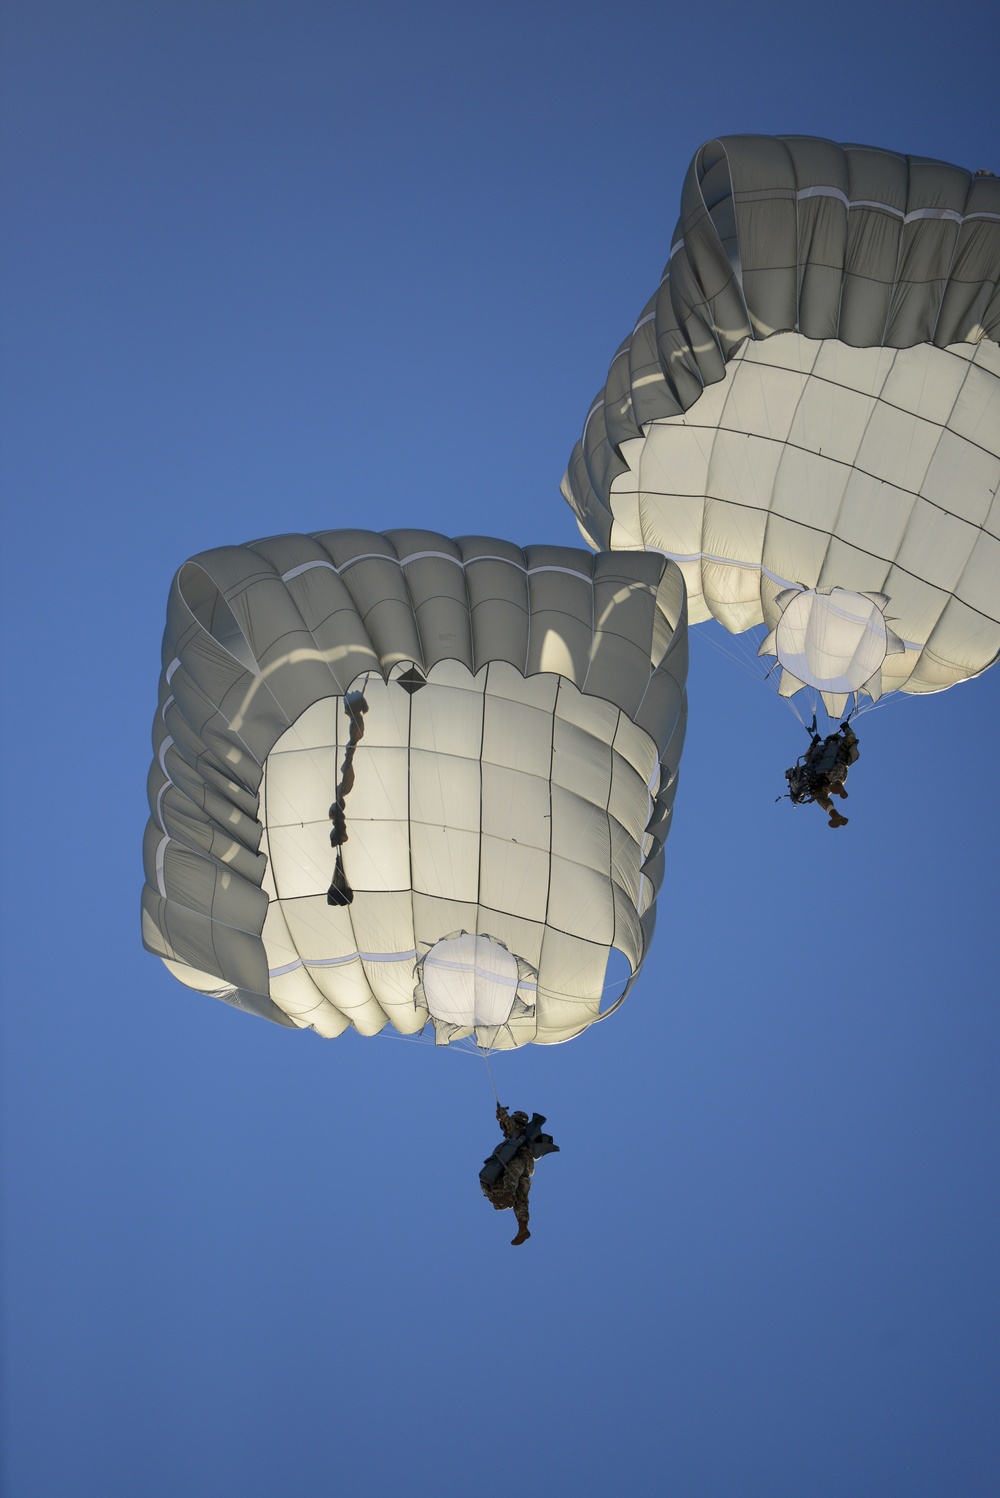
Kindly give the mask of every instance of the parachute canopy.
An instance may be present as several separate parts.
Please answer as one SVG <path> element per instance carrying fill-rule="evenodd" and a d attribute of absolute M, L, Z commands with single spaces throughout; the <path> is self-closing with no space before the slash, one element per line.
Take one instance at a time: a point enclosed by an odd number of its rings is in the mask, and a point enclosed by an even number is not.
<path fill-rule="evenodd" d="M 454 540 L 425 531 L 332 531 L 313 536 L 289 535 L 203 553 L 182 566 L 171 587 L 149 789 L 151 815 L 145 843 L 144 942 L 184 982 L 272 1020 L 334 1036 L 347 1029 L 415 1033 L 431 1019 L 439 1042 L 469 1036 L 488 1048 L 568 1040 L 601 1015 L 612 950 L 637 974 L 650 940 L 686 718 L 686 618 L 682 574 L 662 557 L 515 545 L 476 537 Z"/>
<path fill-rule="evenodd" d="M 761 651 L 780 661 L 779 691 L 789 696 L 806 684 L 821 692 L 830 712 L 839 716 L 850 693 L 935 692 L 984 671 L 1000 649 L 1000 180 L 939 162 L 805 137 L 730 136 L 699 149 L 687 174 L 671 254 L 660 285 L 617 354 L 571 459 L 562 490 L 591 546 L 654 549 L 679 562 L 688 584 L 690 623 L 714 617 L 734 634 L 764 623 Z"/>

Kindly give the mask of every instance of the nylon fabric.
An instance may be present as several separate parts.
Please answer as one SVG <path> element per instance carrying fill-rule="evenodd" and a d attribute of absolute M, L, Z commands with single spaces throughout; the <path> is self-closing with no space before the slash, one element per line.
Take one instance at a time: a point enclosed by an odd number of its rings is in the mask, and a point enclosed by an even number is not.
<path fill-rule="evenodd" d="M 203 554 L 181 567 L 171 591 L 149 792 L 143 939 L 186 983 L 270 1018 L 332 1036 L 344 1031 L 416 1033 L 432 1017 L 439 1042 L 470 1034 L 490 1048 L 569 1039 L 599 1016 L 609 951 L 622 950 L 637 974 L 650 940 L 685 723 L 686 623 L 683 581 L 674 564 L 643 554 L 597 557 L 566 548 L 517 548 L 481 537 L 455 541 L 427 532 L 329 532 L 317 537 L 288 536 Z M 427 953 L 470 940 L 518 975 L 516 994 L 502 1020 L 494 999 L 464 1007 L 461 965 L 426 968 Z M 344 697 L 363 689 L 365 708 L 333 850 L 329 812 L 354 721 Z M 352 903 L 330 906 L 326 893 L 339 851 Z"/>
<path fill-rule="evenodd" d="M 689 588 L 690 623 L 714 617 L 734 634 L 762 623 L 774 632 L 788 590 L 885 594 L 884 627 L 903 647 L 889 649 L 872 691 L 935 692 L 982 672 L 1000 651 L 1000 180 L 922 158 L 802 137 L 734 136 L 709 142 L 696 154 L 685 180 L 673 248 L 659 288 L 617 353 L 570 461 L 562 489 L 588 542 L 596 547 L 657 550 L 679 562 Z"/>

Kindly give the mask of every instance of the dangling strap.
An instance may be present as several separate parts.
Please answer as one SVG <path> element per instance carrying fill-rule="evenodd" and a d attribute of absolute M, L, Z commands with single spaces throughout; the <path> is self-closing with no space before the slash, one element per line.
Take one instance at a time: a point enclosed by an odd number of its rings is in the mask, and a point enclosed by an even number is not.
<path fill-rule="evenodd" d="M 341 848 L 348 839 L 346 823 L 346 798 L 353 787 L 355 779 L 353 761 L 357 746 L 364 734 L 364 714 L 369 710 L 363 691 L 347 694 L 343 704 L 350 720 L 349 739 L 341 769 L 341 779 L 328 813 L 332 824 L 330 836 L 331 846 L 337 850 L 334 876 L 327 895 L 328 904 L 336 907 L 352 904 L 354 894 L 344 872 Z"/>

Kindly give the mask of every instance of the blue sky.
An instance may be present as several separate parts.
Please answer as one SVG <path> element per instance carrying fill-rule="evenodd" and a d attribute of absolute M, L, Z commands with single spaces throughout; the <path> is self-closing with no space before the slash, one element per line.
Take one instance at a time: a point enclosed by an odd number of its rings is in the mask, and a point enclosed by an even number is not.
<path fill-rule="evenodd" d="M 11 1498 L 437 1494 L 821 1498 L 995 1494 L 998 1465 L 996 849 L 1000 827 L 992 769 L 1000 712 L 996 674 L 938 697 L 888 706 L 864 719 L 847 831 L 832 839 L 819 816 L 773 803 L 802 734 L 788 710 L 703 638 L 693 640 L 690 727 L 653 953 L 621 1013 L 570 1045 L 497 1060 L 504 1101 L 546 1113 L 563 1152 L 537 1168 L 531 1243 L 514 1253 L 475 1176 L 494 1139 L 491 1092 L 478 1059 L 389 1038 L 329 1042 L 259 1023 L 181 988 L 139 945 L 138 912 L 149 739 L 169 578 L 191 552 L 285 530 L 406 525 L 572 545 L 576 532 L 557 485 L 591 399 L 665 262 L 686 164 L 703 139 L 731 131 L 816 133 L 1000 170 L 995 17 L 987 5 L 702 7 L 644 4 L 372 5 L 11 0 L 4 46 L 3 412 L 5 713 L 4 1035 L 5 1491 Z"/>

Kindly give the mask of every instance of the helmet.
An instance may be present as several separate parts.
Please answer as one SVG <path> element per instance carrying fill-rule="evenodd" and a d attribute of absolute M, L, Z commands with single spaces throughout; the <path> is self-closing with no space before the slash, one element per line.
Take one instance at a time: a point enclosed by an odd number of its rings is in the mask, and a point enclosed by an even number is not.
<path fill-rule="evenodd" d="M 511 1116 L 513 1122 L 517 1123 L 520 1129 L 524 1129 L 530 1121 L 527 1113 L 519 1110 L 514 1112 Z"/>

